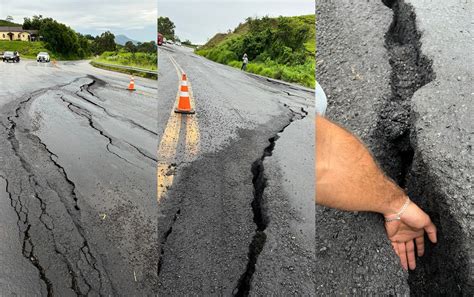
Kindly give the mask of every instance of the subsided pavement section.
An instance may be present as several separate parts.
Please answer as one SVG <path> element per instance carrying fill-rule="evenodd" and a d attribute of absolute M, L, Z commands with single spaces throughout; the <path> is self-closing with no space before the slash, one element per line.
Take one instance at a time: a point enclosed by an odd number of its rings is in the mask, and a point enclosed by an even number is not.
<path fill-rule="evenodd" d="M 307 296 L 314 295 L 314 232 L 315 228 L 314 213 L 314 145 L 314 114 L 311 107 L 308 112 L 300 111 L 294 112 L 292 122 L 273 139 L 273 147 L 270 155 L 266 156 L 262 165 L 264 169 L 262 175 L 264 179 L 265 189 L 262 195 L 261 205 L 267 220 L 267 225 L 264 231 L 266 239 L 259 256 L 254 275 L 250 296 Z M 306 134 L 304 141 L 297 141 L 293 135 Z"/>
<path fill-rule="evenodd" d="M 156 133 L 152 132 L 156 119 L 153 112 L 147 113 L 157 101 L 139 92 L 131 93 L 115 85 L 116 81 L 106 76 L 96 77 L 88 75 L 71 65 L 61 65 L 60 69 L 43 68 L 27 62 L 16 69 L 32 82 L 36 76 L 36 84 L 27 86 L 29 93 L 19 97 L 10 97 L 6 92 L 0 111 L 0 180 L 2 204 L 10 207 L 2 210 L 2 225 L 10 244 L 0 244 L 2 270 L 8 273 L 6 280 L 20 274 L 19 279 L 9 282 L 4 294 L 56 296 L 84 296 L 153 294 L 156 289 L 156 222 L 155 178 L 155 161 L 147 156 L 147 150 L 152 155 L 156 147 Z M 38 76 L 44 76 L 48 83 L 43 89 Z M 1 289 L 5 288 L 3 272 L 0 278 Z M 50 85 L 56 76 L 62 77 L 55 85 Z M 5 81 L 16 79 L 6 75 Z"/>
<path fill-rule="evenodd" d="M 356 280 L 349 287 L 352 292 L 427 295 L 439 294 L 472 295 L 472 252 L 469 244 L 472 240 L 472 167 L 472 103 L 472 57 L 465 60 L 472 45 L 472 34 L 468 28 L 473 3 L 454 1 L 433 2 L 400 0 L 351 4 L 347 1 L 335 2 L 317 1 L 319 44 L 317 78 L 329 96 L 328 117 L 348 128 L 368 144 L 382 168 L 401 186 L 405 188 L 412 199 L 421 205 L 430 215 L 438 227 L 439 241 L 436 247 L 428 244 L 425 256 L 417 260 L 418 268 L 408 275 L 397 268 L 393 253 L 388 247 L 380 218 L 367 214 L 345 214 L 320 208 L 317 212 L 316 250 L 318 263 L 330 272 L 330 279 L 322 273 L 316 272 L 319 292 L 327 292 L 328 287 L 344 294 L 351 292 L 334 286 L 336 282 L 349 278 L 332 265 L 346 258 L 345 270 L 352 271 L 351 276 L 359 274 L 364 283 Z M 354 224 L 353 217 L 373 218 L 369 221 Z"/>

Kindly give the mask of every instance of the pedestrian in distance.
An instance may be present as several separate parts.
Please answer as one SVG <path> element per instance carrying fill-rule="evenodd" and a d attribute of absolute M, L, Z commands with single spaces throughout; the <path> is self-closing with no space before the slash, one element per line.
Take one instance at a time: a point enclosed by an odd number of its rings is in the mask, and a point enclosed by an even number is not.
<path fill-rule="evenodd" d="M 241 69 L 241 70 L 246 71 L 246 69 L 248 62 L 248 58 L 246 53 L 244 53 L 242 66 Z"/>

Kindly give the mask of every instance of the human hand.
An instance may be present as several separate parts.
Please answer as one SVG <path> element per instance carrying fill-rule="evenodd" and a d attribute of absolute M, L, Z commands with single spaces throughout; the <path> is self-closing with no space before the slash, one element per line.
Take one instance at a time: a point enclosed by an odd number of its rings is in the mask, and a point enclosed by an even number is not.
<path fill-rule="evenodd" d="M 424 252 L 424 233 L 426 232 L 430 241 L 436 244 L 437 240 L 436 226 L 432 222 L 429 216 L 414 203 L 410 201 L 407 208 L 400 217 L 400 220 L 385 222 L 385 226 L 388 238 L 389 238 L 396 253 L 399 257 L 402 265 L 405 270 L 413 270 L 416 268 L 415 252 L 415 242 L 416 244 L 417 256 L 423 256 Z"/>

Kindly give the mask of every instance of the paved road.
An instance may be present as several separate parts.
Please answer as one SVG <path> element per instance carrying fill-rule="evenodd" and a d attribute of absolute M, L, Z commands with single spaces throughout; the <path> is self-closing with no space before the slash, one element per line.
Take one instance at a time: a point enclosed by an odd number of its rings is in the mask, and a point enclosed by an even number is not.
<path fill-rule="evenodd" d="M 158 179 L 160 258 L 159 271 L 159 294 L 165 296 L 181 296 L 190 294 L 202 296 L 224 296 L 312 294 L 315 290 L 312 278 L 314 254 L 314 158 L 314 116 L 314 92 L 301 87 L 254 76 L 200 57 L 183 47 L 164 46 L 159 49 L 159 71 L 158 134 L 160 141 L 158 152 Z M 183 71 L 187 74 L 196 115 L 180 115 L 172 112 L 176 103 L 179 79 Z"/>
<path fill-rule="evenodd" d="M 473 20 L 474 2 L 450 0 L 426 5 L 426 1 L 418 0 L 407 1 L 416 14 L 418 27 L 423 34 L 421 38 L 421 50 L 432 62 L 433 80 L 415 93 L 412 99 L 412 143 L 415 153 L 410 177 L 407 184 L 410 193 L 431 215 L 439 228 L 439 242 L 436 247 L 429 249 L 426 257 L 419 264 L 419 269 L 410 276 L 412 292 L 417 295 L 431 295 L 435 294 L 473 296 L 474 292 L 474 259 L 473 240 L 474 194 L 473 189 L 474 169 L 473 147 L 474 123 L 472 119 L 474 112 L 474 63 L 472 51 L 474 47 L 474 24 Z"/>
<path fill-rule="evenodd" d="M 371 214 L 350 214 L 317 207 L 316 261 L 319 265 L 316 273 L 317 291 L 321 294 L 361 295 L 411 294 L 415 296 L 441 295 L 470 296 L 473 290 L 472 251 L 472 179 L 473 88 L 472 77 L 472 1 L 447 1 L 402 0 L 398 1 L 371 1 L 354 4 L 350 1 L 316 1 L 318 20 L 318 33 L 317 78 L 328 95 L 328 117 L 350 129 L 367 144 L 386 173 L 407 190 L 411 198 L 418 203 L 430 214 L 439 231 L 437 246 L 427 245 L 426 255 L 417 261 L 417 270 L 409 274 L 402 271 L 385 237 L 380 216 Z"/>
<path fill-rule="evenodd" d="M 18 64 L 1 63 L 2 83 L 0 94 L 0 228 L 1 232 L 0 251 L 0 295 L 37 296 L 70 296 L 75 295 L 106 296 L 156 295 L 157 274 L 156 227 L 156 181 L 154 177 L 156 168 L 156 81 L 141 79 L 135 80 L 138 88 L 133 94 L 125 89 L 129 81 L 129 76 L 93 68 L 86 62 L 65 62 L 54 65 L 25 60 Z"/>

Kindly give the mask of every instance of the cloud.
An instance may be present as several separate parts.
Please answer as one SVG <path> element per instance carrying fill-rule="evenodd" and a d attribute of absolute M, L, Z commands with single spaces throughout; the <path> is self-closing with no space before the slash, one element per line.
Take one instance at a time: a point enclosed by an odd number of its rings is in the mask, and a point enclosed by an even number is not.
<path fill-rule="evenodd" d="M 310 0 L 217 0 L 158 0 L 158 12 L 159 16 L 167 16 L 176 24 L 175 34 L 183 40 L 188 39 L 197 44 L 203 44 L 210 38 L 219 32 L 225 32 L 230 29 L 234 29 L 240 22 L 244 22 L 247 17 L 261 17 L 267 15 L 271 17 L 281 16 L 290 16 L 310 14 L 315 14 L 315 2 Z"/>
<path fill-rule="evenodd" d="M 24 17 L 30 17 L 34 15 L 42 15 L 45 17 L 52 17 L 58 21 L 66 24 L 77 31 L 82 32 L 98 32 L 107 30 L 123 32 L 136 31 L 135 34 L 142 35 L 141 39 L 154 39 L 154 33 L 149 28 L 156 27 L 157 9 L 157 4 L 156 0 L 142 0 L 138 1 L 122 0 L 107 0 L 103 1 L 93 0 L 61 0 L 63 1 L 51 0 L 34 1 L 28 0 L 15 0 L 11 6 L 11 1 L 1 0 L 2 14 L 0 18 L 4 18 L 8 15 L 12 15 L 15 21 L 21 23 Z M 138 32 L 141 30 L 145 31 L 142 33 Z"/>

